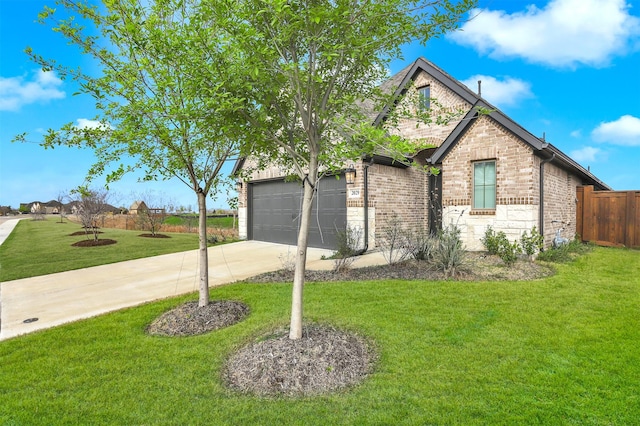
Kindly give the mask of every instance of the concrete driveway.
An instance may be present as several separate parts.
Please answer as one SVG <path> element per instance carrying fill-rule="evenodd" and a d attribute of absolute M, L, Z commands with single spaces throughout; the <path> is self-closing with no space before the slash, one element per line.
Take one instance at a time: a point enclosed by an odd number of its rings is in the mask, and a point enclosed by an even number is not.
<path fill-rule="evenodd" d="M 0 283 L 0 340 L 42 329 L 163 298 L 198 291 L 198 250 L 152 257 L 42 276 Z M 210 287 L 214 287 L 282 268 L 281 257 L 293 256 L 296 249 L 292 246 L 254 241 L 246 241 L 209 248 Z M 326 269 L 332 267 L 332 261 L 319 260 L 323 254 L 331 254 L 329 250 L 310 248 L 307 255 L 309 269 Z M 34 317 L 37 321 L 23 322 Z"/>
<path fill-rule="evenodd" d="M 198 291 L 198 250 L 193 250 L 48 275 L 0 283 L 0 340 L 74 321 L 164 298 Z M 256 241 L 245 241 L 209 248 L 209 275 L 210 287 L 234 282 L 262 273 L 277 270 L 283 267 L 282 259 L 293 258 L 296 248 L 292 246 Z M 322 255 L 331 255 L 331 250 L 309 248 L 307 254 L 307 268 L 311 270 L 327 270 L 333 268 L 333 260 L 321 260 Z M 378 251 L 358 258 L 351 267 L 361 267 L 385 263 L 384 258 Z M 0 228 L 7 227 L 10 223 L 4 223 Z M 29 322 L 34 317 L 37 321 Z"/>

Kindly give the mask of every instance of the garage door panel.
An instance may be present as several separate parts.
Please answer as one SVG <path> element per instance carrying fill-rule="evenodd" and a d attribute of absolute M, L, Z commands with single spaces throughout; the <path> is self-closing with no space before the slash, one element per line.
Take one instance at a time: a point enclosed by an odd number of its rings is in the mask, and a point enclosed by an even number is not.
<path fill-rule="evenodd" d="M 251 184 L 250 220 L 251 226 L 250 238 L 258 240 L 289 244 L 296 244 L 299 225 L 299 215 L 302 197 L 302 188 L 300 182 L 286 182 L 279 180 Z M 344 179 L 339 180 L 334 177 L 327 177 L 320 181 L 313 206 L 309 239 L 309 247 L 336 248 L 336 233 L 345 229 L 346 225 L 346 187 Z"/>
<path fill-rule="evenodd" d="M 252 238 L 258 240 L 289 244 L 297 233 L 297 224 L 292 216 L 293 207 L 297 204 L 296 184 L 292 182 L 277 181 L 253 184 L 252 216 L 253 233 Z"/>

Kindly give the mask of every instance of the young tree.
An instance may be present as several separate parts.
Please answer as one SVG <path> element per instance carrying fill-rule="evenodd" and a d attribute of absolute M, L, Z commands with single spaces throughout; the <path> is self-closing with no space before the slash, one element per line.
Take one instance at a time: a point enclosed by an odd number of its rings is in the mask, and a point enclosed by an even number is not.
<path fill-rule="evenodd" d="M 209 304 L 208 260 L 206 224 L 206 197 L 215 192 L 220 183 L 222 166 L 238 149 L 239 141 L 247 134 L 237 122 L 237 109 L 242 106 L 242 101 L 231 95 L 241 75 L 233 65 L 234 53 L 220 35 L 217 22 L 210 18 L 205 20 L 198 12 L 199 0 L 104 0 L 102 7 L 89 5 L 82 0 L 56 0 L 57 4 L 74 17 L 58 20 L 54 9 L 47 8 L 38 16 L 41 23 L 53 21 L 54 29 L 94 60 L 99 70 L 99 76 L 93 76 L 76 69 L 71 69 L 27 50 L 31 57 L 45 69 L 55 69 L 64 78 L 72 78 L 79 83 L 81 93 L 93 96 L 99 115 L 94 119 L 101 124 L 81 128 L 72 123 L 47 133 L 43 146 L 50 147 L 61 145 L 93 148 L 98 160 L 89 171 L 89 178 L 106 173 L 108 183 L 118 179 L 124 174 L 134 170 L 145 172 L 144 180 L 166 179 L 176 177 L 186 184 L 197 197 L 199 216 L 199 307 Z M 135 159 L 135 164 L 125 164 L 121 158 Z M 81 23 L 91 24 L 88 31 Z M 15 139 L 24 140 L 25 134 Z M 207 49 L 202 48 L 205 40 Z"/>
<path fill-rule="evenodd" d="M 64 207 L 64 201 L 67 197 L 67 194 L 64 192 L 59 192 L 57 197 L 56 200 L 58 204 L 59 213 L 60 219 L 60 223 L 63 223 L 66 216 L 66 213 Z"/>
<path fill-rule="evenodd" d="M 232 212 L 233 216 L 232 229 L 236 230 L 237 223 L 238 201 L 238 195 L 231 197 L 230 196 L 227 200 L 228 205 Z"/>
<path fill-rule="evenodd" d="M 303 290 L 308 237 L 312 202 L 318 182 L 324 173 L 340 169 L 345 163 L 379 147 L 407 152 L 410 148 L 397 138 L 391 138 L 383 126 L 373 127 L 370 112 L 391 105 L 395 101 L 376 87 L 386 77 L 389 61 L 402 56 L 401 49 L 406 43 L 417 41 L 423 43 L 458 27 L 463 14 L 475 4 L 475 0 L 437 0 L 422 2 L 407 0 L 240 0 L 232 2 L 209 2 L 209 19 L 228 19 L 223 26 L 228 32 L 229 38 L 244 60 L 246 80 L 251 88 L 247 104 L 255 107 L 242 112 L 252 127 L 260 132 L 254 153 L 261 153 L 260 163 L 273 162 L 287 168 L 300 179 L 304 187 L 292 298 L 290 339 L 300 339 L 302 332 Z"/>
<path fill-rule="evenodd" d="M 168 207 L 171 203 L 165 200 L 162 195 L 157 195 L 147 190 L 144 194 L 136 195 L 136 199 L 143 200 L 147 207 L 147 208 L 138 212 L 137 217 L 139 223 L 144 230 L 149 230 L 154 237 L 156 236 L 166 217 L 166 214 Z"/>
<path fill-rule="evenodd" d="M 105 189 L 90 189 L 86 187 L 80 187 L 72 191 L 75 196 L 75 204 L 77 208 L 77 214 L 80 219 L 88 240 L 90 235 L 92 236 L 94 241 L 98 241 L 99 231 L 98 221 L 107 211 L 109 207 L 108 202 L 109 192 Z"/>

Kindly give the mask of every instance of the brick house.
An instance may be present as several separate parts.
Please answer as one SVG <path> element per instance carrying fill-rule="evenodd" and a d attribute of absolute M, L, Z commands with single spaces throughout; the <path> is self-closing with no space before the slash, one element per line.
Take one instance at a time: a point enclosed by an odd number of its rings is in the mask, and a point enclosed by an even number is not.
<path fill-rule="evenodd" d="M 550 245 L 557 227 L 552 221 L 570 222 L 563 235 L 572 236 L 575 232 L 576 204 L 576 187 L 592 184 L 596 189 L 611 189 L 587 170 L 551 144 L 531 134 L 481 97 L 425 59 L 420 58 L 381 85 L 383 89 L 394 92 L 410 108 L 424 108 L 436 115 L 454 111 L 457 117 L 445 124 L 419 125 L 414 120 L 404 119 L 390 131 L 433 146 L 408 156 L 406 162 L 398 162 L 383 155 L 368 156 L 352 166 L 356 172 L 355 182 L 348 186 L 343 178 L 325 177 L 320 183 L 314 205 L 313 228 L 310 232 L 310 246 L 335 248 L 335 232 L 348 226 L 365 230 L 364 244 L 371 250 L 393 216 L 399 217 L 405 227 L 434 232 L 444 224 L 455 223 L 461 228 L 463 241 L 469 250 L 482 250 L 480 239 L 488 226 L 504 231 L 512 241 L 535 226 L 544 233 L 546 246 Z M 301 196 L 301 184 L 284 180 L 284 171 L 276 166 L 252 173 L 246 182 L 239 182 L 239 229 L 241 238 L 296 244 L 297 220 Z M 373 124 L 382 124 L 395 104 L 371 115 Z M 441 173 L 432 175 L 411 166 L 407 162 L 437 167 Z M 253 163 L 251 158 L 237 160 L 233 173 Z"/>

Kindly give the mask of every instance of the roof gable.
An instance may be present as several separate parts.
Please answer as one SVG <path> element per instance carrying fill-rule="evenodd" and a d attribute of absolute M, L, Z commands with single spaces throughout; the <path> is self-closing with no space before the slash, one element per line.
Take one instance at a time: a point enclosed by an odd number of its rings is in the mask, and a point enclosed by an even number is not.
<path fill-rule="evenodd" d="M 612 189 L 587 170 L 557 148 L 532 134 L 501 111 L 477 94 L 426 59 L 420 57 L 411 65 L 407 67 L 388 80 L 389 84 L 399 83 L 394 93 L 394 99 L 399 100 L 407 90 L 411 82 L 423 71 L 429 74 L 444 86 L 469 103 L 472 107 L 440 146 L 436 149 L 431 157 L 426 160 L 431 164 L 438 164 L 451 150 L 470 126 L 480 115 L 479 109 L 491 111 L 488 115 L 494 120 L 532 148 L 533 152 L 540 157 L 552 159 L 562 167 L 571 171 L 579 176 L 585 181 L 602 189 Z M 387 105 L 378 115 L 373 124 L 378 125 L 385 121 L 393 105 Z"/>
<path fill-rule="evenodd" d="M 388 117 L 391 110 L 409 89 L 410 83 L 416 79 L 421 72 L 425 72 L 441 84 L 472 106 L 459 123 L 427 160 L 431 164 L 439 164 L 470 126 L 480 115 L 479 109 L 490 110 L 489 116 L 499 124 L 532 148 L 534 154 L 542 158 L 551 159 L 562 167 L 578 175 L 588 184 L 592 184 L 601 189 L 612 189 L 587 170 L 557 148 L 532 134 L 497 108 L 431 62 L 420 56 L 411 64 L 403 69 L 381 84 L 380 89 L 387 94 L 393 92 L 395 102 L 387 105 L 378 113 L 372 112 L 371 117 L 374 127 L 382 124 Z M 240 157 L 234 165 L 231 175 L 235 176 L 243 168 L 245 157 Z M 372 108 L 372 102 L 361 105 L 366 110 Z"/>

